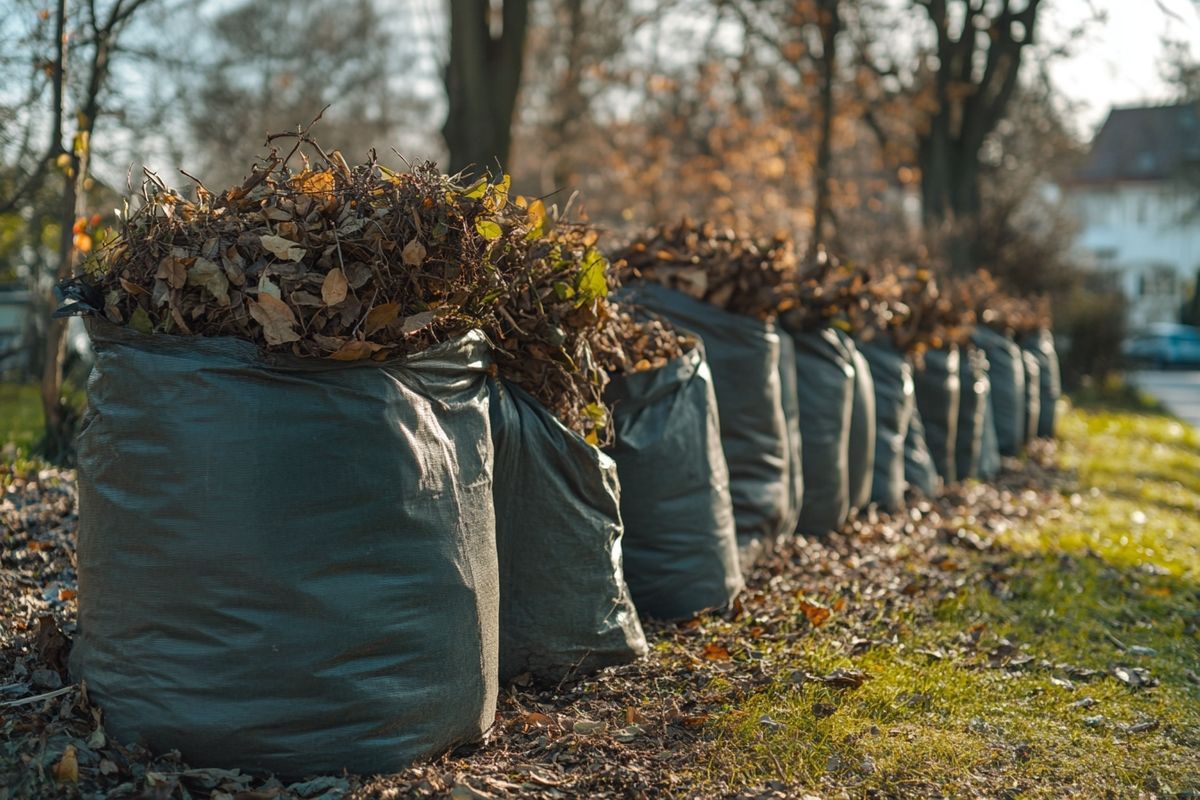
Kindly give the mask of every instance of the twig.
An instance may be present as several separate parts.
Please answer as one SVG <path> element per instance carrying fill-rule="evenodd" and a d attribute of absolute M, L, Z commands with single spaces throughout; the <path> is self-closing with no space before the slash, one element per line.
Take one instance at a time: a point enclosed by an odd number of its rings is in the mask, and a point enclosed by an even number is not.
<path fill-rule="evenodd" d="M 76 688 L 77 684 L 72 684 L 56 690 L 42 694 L 10 701 L 0 702 L 0 707 L 12 707 L 24 705 L 52 698 L 63 695 Z"/>

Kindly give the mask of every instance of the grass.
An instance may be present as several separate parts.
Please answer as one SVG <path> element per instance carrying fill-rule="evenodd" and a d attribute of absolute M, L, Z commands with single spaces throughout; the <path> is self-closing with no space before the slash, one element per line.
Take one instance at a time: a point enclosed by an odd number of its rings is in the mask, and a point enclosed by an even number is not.
<path fill-rule="evenodd" d="M 43 419 L 38 386 L 29 384 L 0 383 L 0 447 L 7 447 L 10 452 L 5 454 L 10 459 L 19 453 L 28 453 L 42 434 Z"/>
<path fill-rule="evenodd" d="M 1061 797 L 1200 796 L 1200 530 L 1200 438 L 1194 430 L 1128 396 L 1115 406 L 1096 396 L 1062 420 L 1059 460 L 1069 478 L 1061 503 L 1005 516 L 1011 524 L 985 532 L 999 547 L 971 557 L 962 587 L 941 599 L 890 618 L 891 639 L 860 654 L 847 655 L 843 633 L 830 626 L 814 629 L 792 659 L 811 673 L 853 667 L 873 677 L 859 688 L 848 690 L 780 678 L 728 707 L 717 724 L 719 742 L 701 780 L 716 792 L 775 781 L 823 795 Z M 1158 685 L 1132 689 L 1116 677 L 1117 669 L 1144 668 Z M 1003 581 L 987 579 L 999 569 Z M 951 521 L 972 528 L 970 519 Z"/>

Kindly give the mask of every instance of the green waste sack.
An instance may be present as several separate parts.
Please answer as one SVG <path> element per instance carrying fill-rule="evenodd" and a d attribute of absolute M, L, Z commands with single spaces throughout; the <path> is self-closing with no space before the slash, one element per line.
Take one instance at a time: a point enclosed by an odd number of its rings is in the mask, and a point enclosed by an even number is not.
<path fill-rule="evenodd" d="M 619 298 L 656 313 L 702 339 L 712 374 L 718 405 L 721 440 L 730 476 L 730 489 L 737 531 L 740 567 L 747 573 L 759 558 L 772 551 L 778 538 L 793 532 L 789 523 L 794 512 L 788 494 L 794 491 L 795 477 L 791 471 L 790 443 L 780 378 L 780 337 L 774 324 L 731 313 L 656 284 L 641 282 L 622 288 Z"/>
<path fill-rule="evenodd" d="M 903 509 L 906 488 L 905 469 L 905 446 L 911 421 L 915 412 L 915 392 L 910 363 L 888 342 L 871 341 L 859 343 L 858 348 L 869 364 L 875 390 L 876 422 L 876 442 L 872 482 L 871 499 L 885 511 L 896 512 Z"/>
<path fill-rule="evenodd" d="M 1041 402 L 1040 387 L 1041 382 L 1039 360 L 1036 354 L 1028 350 L 1020 349 L 1024 371 L 1024 386 L 1025 390 L 1024 411 L 1025 426 L 1023 439 L 1025 444 L 1037 438 L 1041 410 L 1040 406 Z"/>
<path fill-rule="evenodd" d="M 938 473 L 928 446 L 925 429 L 919 409 L 915 409 L 911 419 L 904 447 L 904 469 L 905 479 L 910 489 L 916 489 L 928 497 L 935 497 L 941 489 L 942 479 Z"/>
<path fill-rule="evenodd" d="M 956 460 L 958 419 L 961 395 L 960 352 L 955 344 L 944 349 L 930 350 L 924 353 L 921 366 L 914 370 L 915 398 L 929 452 L 938 475 L 948 484 L 959 479 Z"/>
<path fill-rule="evenodd" d="M 1025 337 L 1021 346 L 1036 357 L 1039 365 L 1039 413 L 1037 427 L 1037 436 L 1051 438 L 1055 436 L 1056 426 L 1057 405 L 1062 393 L 1061 374 L 1060 365 L 1052 333 L 1046 329 L 1041 329 Z"/>
<path fill-rule="evenodd" d="M 848 335 L 840 334 L 841 342 L 852 358 L 855 380 L 848 447 L 848 486 L 851 515 L 866 508 L 870 503 L 876 444 L 876 415 L 874 382 L 868 361 Z"/>
<path fill-rule="evenodd" d="M 611 665 L 630 662 L 645 654 L 647 644 L 623 575 L 620 494 L 616 465 L 613 459 L 568 429 L 526 392 L 506 381 L 488 380 L 495 457 L 494 498 L 500 582 L 500 680 L 505 683 L 526 672 L 543 681 L 555 682 Z"/>
<path fill-rule="evenodd" d="M 149 336 L 88 319 L 96 360 L 88 385 L 89 412 L 79 435 L 79 630 L 71 655 L 71 670 L 103 712 L 105 728 L 116 740 L 144 742 L 159 752 L 177 748 L 190 764 L 270 771 L 290 779 L 313 773 L 388 773 L 479 737 L 493 723 L 496 700 L 498 585 L 492 501 L 492 457 L 485 381 L 489 346 L 477 332 L 399 362 L 354 364 L 262 354 L 249 342 L 227 338 Z"/>
<path fill-rule="evenodd" d="M 846 521 L 849 510 L 849 433 L 853 406 L 854 376 L 851 357 L 834 330 L 823 330 L 790 334 L 793 346 L 804 481 L 804 491 L 797 531 L 805 535 L 819 535 L 840 529 Z"/>
<path fill-rule="evenodd" d="M 980 478 L 984 425 L 987 420 L 987 409 L 989 388 L 987 359 L 982 350 L 968 344 L 963 351 L 960 400 L 956 438 L 956 474 L 958 480 Z"/>
<path fill-rule="evenodd" d="M 789 534 L 795 531 L 800 520 L 804 495 L 803 449 L 795 358 L 795 346 L 790 336 L 780 334 L 779 339 L 780 343 L 779 366 L 781 404 L 784 417 L 787 442 L 788 473 L 785 492 L 788 510 L 782 529 Z"/>
<path fill-rule="evenodd" d="M 972 342 L 985 351 L 989 364 L 989 378 L 991 393 L 991 410 L 999 455 L 1014 457 L 1020 454 L 1025 437 L 1025 370 L 1020 348 L 1008 337 L 984 326 L 977 326 L 972 335 Z"/>
<path fill-rule="evenodd" d="M 613 377 L 604 394 L 611 407 L 615 441 L 606 451 L 615 461 L 621 486 L 620 509 L 624 524 L 623 549 L 625 577 L 635 605 L 642 616 L 667 620 L 688 619 L 703 610 L 726 606 L 744 585 L 737 559 L 737 544 L 727 466 L 721 446 L 717 407 L 711 373 L 701 345 L 661 368 Z"/>
<path fill-rule="evenodd" d="M 995 420 L 994 398 L 989 373 L 989 382 L 985 405 L 985 415 L 981 440 L 979 468 L 979 479 L 984 480 L 990 480 L 998 475 L 1002 466 L 1002 459 L 999 448 L 999 443 Z"/>

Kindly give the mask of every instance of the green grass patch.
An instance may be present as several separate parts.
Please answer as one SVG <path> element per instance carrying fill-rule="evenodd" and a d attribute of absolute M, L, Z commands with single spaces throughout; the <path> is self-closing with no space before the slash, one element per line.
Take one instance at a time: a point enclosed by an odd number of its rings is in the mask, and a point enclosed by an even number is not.
<path fill-rule="evenodd" d="M 832 624 L 817 628 L 781 657 L 815 675 L 850 667 L 873 676 L 859 688 L 841 689 L 795 678 L 784 664 L 770 684 L 729 705 L 714 726 L 719 741 L 700 781 L 717 792 L 776 781 L 822 795 L 897 796 L 1114 797 L 1200 793 L 1200 465 L 1200 436 L 1177 420 L 1128 403 L 1118 411 L 1098 405 L 1071 411 L 1062 424 L 1063 503 L 1009 516 L 1010 526 L 989 533 L 1001 549 L 973 555 L 963 547 L 953 557 L 964 560 L 962 586 L 926 607 L 908 608 L 881 622 L 893 635 L 863 652 L 848 654 L 847 632 Z M 1152 685 L 1130 687 L 1120 676 L 1145 677 Z"/>
<path fill-rule="evenodd" d="M 39 389 L 36 385 L 5 383 L 0 383 L 0 447 L 9 445 L 10 458 L 20 453 L 27 453 L 36 443 L 42 434 L 43 428 L 43 417 Z"/>

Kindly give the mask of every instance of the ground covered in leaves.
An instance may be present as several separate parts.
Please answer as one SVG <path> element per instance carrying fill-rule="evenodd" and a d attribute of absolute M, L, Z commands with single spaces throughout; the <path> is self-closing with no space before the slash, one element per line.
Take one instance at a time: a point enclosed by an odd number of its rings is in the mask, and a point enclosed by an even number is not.
<path fill-rule="evenodd" d="M 1166 416 L 1088 408 L 1068 414 L 1061 445 L 1040 443 L 1025 462 L 1012 462 L 995 486 L 968 485 L 896 519 L 868 516 L 824 541 L 800 541 L 760 569 L 733 611 L 671 626 L 647 625 L 653 651 L 646 661 L 554 687 L 514 686 L 504 693 L 490 740 L 395 776 L 325 776 L 294 784 L 224 769 L 192 769 L 177 753 L 153 753 L 106 737 L 101 714 L 63 670 L 75 617 L 75 492 L 71 473 L 13 464 L 0 468 L 0 797 L 307 798 L 680 797 L 1200 797 L 1200 435 Z"/>

